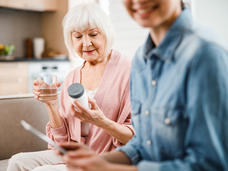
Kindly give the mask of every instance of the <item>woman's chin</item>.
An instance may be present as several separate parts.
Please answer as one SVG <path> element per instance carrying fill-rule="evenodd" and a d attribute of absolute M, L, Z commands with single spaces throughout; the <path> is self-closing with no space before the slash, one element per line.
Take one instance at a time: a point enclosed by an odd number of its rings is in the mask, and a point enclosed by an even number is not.
<path fill-rule="evenodd" d="M 83 56 L 83 59 L 87 62 L 93 65 L 94 65 L 103 61 L 104 59 L 102 57 L 98 56 Z"/>
<path fill-rule="evenodd" d="M 90 60 L 92 61 L 88 61 L 91 65 L 95 65 L 99 62 L 96 60 Z"/>
<path fill-rule="evenodd" d="M 97 64 L 99 61 L 99 59 L 95 58 L 84 58 L 86 62 L 87 62 L 93 65 Z"/>

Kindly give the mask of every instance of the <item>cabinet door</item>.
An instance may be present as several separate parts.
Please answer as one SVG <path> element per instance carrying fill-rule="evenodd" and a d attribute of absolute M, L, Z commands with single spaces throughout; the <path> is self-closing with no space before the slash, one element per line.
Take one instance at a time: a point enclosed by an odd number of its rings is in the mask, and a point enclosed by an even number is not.
<path fill-rule="evenodd" d="M 6 7 L 8 3 L 9 0 L 1 0 L 0 3 L 0 7 Z"/>
<path fill-rule="evenodd" d="M 0 96 L 11 95 L 20 94 L 24 94 L 28 93 L 28 88 L 29 84 L 28 77 L 28 63 L 26 62 L 17 62 L 19 63 L 13 62 L 3 62 L 5 63 L 0 63 Z"/>
<path fill-rule="evenodd" d="M 1 7 L 5 7 L 19 9 L 25 10 L 42 11 L 55 11 L 57 9 L 57 5 L 56 0 L 1 0 L 0 5 Z"/>
<path fill-rule="evenodd" d="M 0 4 L 1 6 L 10 8 L 21 9 L 26 9 L 27 0 L 3 0 L 4 2 Z"/>

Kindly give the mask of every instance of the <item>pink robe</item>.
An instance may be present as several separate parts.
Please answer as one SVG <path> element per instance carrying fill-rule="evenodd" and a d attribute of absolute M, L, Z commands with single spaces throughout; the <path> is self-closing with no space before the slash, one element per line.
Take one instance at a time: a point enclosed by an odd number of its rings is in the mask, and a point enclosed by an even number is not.
<path fill-rule="evenodd" d="M 111 57 L 106 66 L 102 80 L 98 89 L 94 97 L 99 107 L 103 112 L 105 116 L 112 120 L 129 128 L 134 133 L 133 128 L 131 124 L 131 109 L 129 95 L 129 84 L 130 64 L 130 60 L 123 56 L 117 51 L 112 51 Z M 64 122 L 63 126 L 59 128 L 55 129 L 51 128 L 50 123 L 47 124 L 46 131 L 48 136 L 53 140 L 58 143 L 59 142 L 74 141 L 84 143 L 88 145 L 92 149 L 98 153 L 110 151 L 121 145 L 121 143 L 115 138 L 106 133 L 103 129 L 91 124 L 89 134 L 86 141 L 81 136 L 81 123 L 79 119 L 71 115 L 71 102 L 67 92 L 67 88 L 73 83 L 80 82 L 80 70 L 82 66 L 80 66 L 69 73 L 64 82 L 63 86 L 61 90 L 60 99 L 60 108 L 59 110 Z"/>

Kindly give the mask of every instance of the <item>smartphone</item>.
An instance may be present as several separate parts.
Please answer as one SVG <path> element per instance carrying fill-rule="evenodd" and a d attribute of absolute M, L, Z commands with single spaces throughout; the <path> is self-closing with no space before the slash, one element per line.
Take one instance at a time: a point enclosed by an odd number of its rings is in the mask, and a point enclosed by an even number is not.
<path fill-rule="evenodd" d="M 56 143 L 48 137 L 33 127 L 28 123 L 26 121 L 22 120 L 21 120 L 21 124 L 24 128 L 40 138 L 41 139 L 49 144 L 58 150 L 64 155 L 65 155 L 67 151 L 65 149 L 61 147 Z"/>

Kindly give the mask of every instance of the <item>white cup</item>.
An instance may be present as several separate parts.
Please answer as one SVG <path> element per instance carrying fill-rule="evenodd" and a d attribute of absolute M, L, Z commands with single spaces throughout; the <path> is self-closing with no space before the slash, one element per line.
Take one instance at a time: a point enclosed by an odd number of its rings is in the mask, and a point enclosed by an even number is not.
<path fill-rule="evenodd" d="M 33 41 L 33 49 L 35 58 L 40 59 L 41 59 L 42 55 L 43 51 L 44 53 L 44 48 L 45 42 L 43 38 L 42 38 L 36 37 L 38 38 L 34 38 Z"/>

